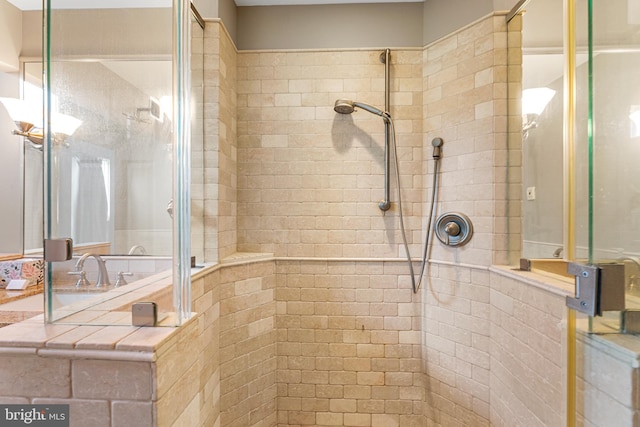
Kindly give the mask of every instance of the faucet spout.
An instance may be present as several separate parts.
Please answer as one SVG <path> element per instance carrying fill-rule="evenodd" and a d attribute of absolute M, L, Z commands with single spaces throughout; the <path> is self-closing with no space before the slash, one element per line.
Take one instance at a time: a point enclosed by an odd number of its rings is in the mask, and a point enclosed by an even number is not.
<path fill-rule="evenodd" d="M 140 255 L 146 255 L 146 249 L 141 245 L 135 245 L 131 247 L 128 252 L 128 255 L 135 255 L 137 251 Z"/>
<path fill-rule="evenodd" d="M 96 261 L 98 265 L 98 275 L 96 283 L 96 287 L 110 287 L 111 285 L 106 267 L 106 261 L 100 257 L 100 255 L 92 253 L 85 253 L 80 257 L 76 263 L 75 268 L 76 271 L 82 271 L 84 264 L 85 260 L 90 257 L 93 257 Z"/>

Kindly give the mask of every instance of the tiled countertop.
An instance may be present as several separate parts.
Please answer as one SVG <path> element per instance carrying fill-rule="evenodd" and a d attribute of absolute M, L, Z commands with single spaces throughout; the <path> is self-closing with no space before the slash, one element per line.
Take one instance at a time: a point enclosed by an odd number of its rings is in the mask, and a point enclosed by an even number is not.
<path fill-rule="evenodd" d="M 12 290 L 0 289 L 0 304 L 4 304 L 13 301 L 30 296 L 38 294 L 43 292 L 43 285 L 38 285 L 32 286 L 24 290 Z"/>
<path fill-rule="evenodd" d="M 162 350 L 174 344 L 175 333 L 179 328 L 170 326 L 164 327 L 137 327 L 131 325 L 130 304 L 143 298 L 162 292 L 170 287 L 171 275 L 167 273 L 165 277 L 143 279 L 137 284 L 130 284 L 125 287 L 112 290 L 113 294 L 118 294 L 76 314 L 69 316 L 70 322 L 75 320 L 79 323 L 92 322 L 97 324 L 45 324 L 43 314 L 38 314 L 23 321 L 0 328 L 0 354 L 36 354 L 43 357 L 95 358 L 109 360 L 153 361 Z M 211 266 L 204 269 L 198 269 L 192 276 L 199 276 L 206 271 L 220 266 Z M 184 328 L 193 323 L 195 315 L 180 327 Z"/>
<path fill-rule="evenodd" d="M 112 289 L 110 297 L 82 311 L 69 315 L 67 323 L 45 324 L 43 314 L 37 315 L 26 320 L 0 328 L 0 354 L 36 354 L 43 357 L 94 358 L 108 360 L 152 361 L 169 348 L 175 344 L 179 337 L 178 331 L 188 335 L 197 331 L 197 312 L 180 327 L 132 327 L 130 306 L 132 302 L 143 300 L 151 295 L 160 295 L 171 289 L 172 274 L 166 272 L 164 277 L 152 276 L 121 288 Z M 256 262 L 270 258 L 270 254 L 259 256 L 255 254 L 239 254 L 226 261 L 233 263 Z M 192 282 L 222 267 L 222 264 L 207 265 L 203 268 L 192 269 Z"/>

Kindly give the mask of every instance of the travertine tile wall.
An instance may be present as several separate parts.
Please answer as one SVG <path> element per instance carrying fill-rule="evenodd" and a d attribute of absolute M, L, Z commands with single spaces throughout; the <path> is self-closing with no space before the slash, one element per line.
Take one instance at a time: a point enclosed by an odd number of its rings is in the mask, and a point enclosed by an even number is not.
<path fill-rule="evenodd" d="M 239 52 L 238 61 L 238 246 L 239 251 L 273 253 L 278 256 L 343 257 L 396 257 L 402 255 L 394 175 L 391 180 L 393 208 L 384 215 L 378 208 L 378 202 L 384 197 L 384 124 L 380 117 L 361 111 L 348 116 L 334 113 L 333 106 L 337 98 L 349 98 L 384 108 L 384 66 L 378 58 L 382 50 L 354 50 L 350 51 L 275 51 Z M 421 228 L 422 122 L 422 59 L 420 50 L 393 50 L 392 55 L 391 78 L 391 113 L 395 120 L 400 174 L 408 239 L 410 243 L 418 242 Z"/>
<path fill-rule="evenodd" d="M 219 174 L 218 170 L 219 162 L 219 150 L 220 138 L 219 134 L 220 122 L 220 109 L 219 105 L 220 93 L 220 34 L 223 30 L 219 22 L 206 21 L 204 39 L 204 61 L 205 65 L 204 78 L 204 108 L 205 112 L 204 121 L 205 136 L 204 143 L 204 225 L 205 229 L 204 250 L 204 257 L 207 262 L 216 262 L 219 258 L 218 250 L 219 242 L 219 222 L 218 218 L 219 212 Z"/>
<path fill-rule="evenodd" d="M 543 276 L 527 273 L 515 274 L 505 267 L 493 267 L 491 271 L 490 316 L 491 320 L 490 425 L 551 426 L 565 425 L 566 409 L 567 341 L 565 295 L 573 292 L 571 282 L 562 282 Z M 576 349 L 576 388 L 577 424 L 588 426 L 629 426 L 637 424 L 640 405 L 637 394 L 640 372 L 637 364 L 639 347 L 636 337 L 617 334 L 588 334 L 585 320 L 578 322 Z"/>
<path fill-rule="evenodd" d="M 220 406 L 221 412 L 220 425 L 227 427 L 272 426 L 276 424 L 276 335 L 275 264 L 273 260 L 260 262 L 222 268 L 220 275 L 220 337 L 219 345 L 220 357 Z"/>
<path fill-rule="evenodd" d="M 194 382 L 198 384 L 197 399 L 191 399 L 183 423 L 176 423 L 176 425 L 192 426 L 217 426 L 220 422 L 220 399 L 221 395 L 220 382 L 221 363 L 220 340 L 220 300 L 221 296 L 220 277 L 220 271 L 216 270 L 192 282 L 192 309 L 198 316 L 198 334 L 191 344 L 184 341 L 182 346 L 176 347 L 190 353 L 196 349 L 200 352 L 199 361 L 195 369 L 190 370 L 185 382 Z M 188 358 L 188 356 L 177 355 L 171 359 L 173 363 L 177 363 L 181 357 Z M 198 413 L 198 418 L 193 417 Z M 169 402 L 168 407 L 172 408 Z"/>
<path fill-rule="evenodd" d="M 108 327 L 64 325 L 44 325 L 42 316 L 3 328 L 0 356 L 0 378 L 5 385 L 14 384 L 0 391 L 0 401 L 4 404 L 68 404 L 70 409 L 70 427 L 188 426 L 212 426 L 219 422 L 219 348 L 217 339 L 219 324 L 219 291 L 217 272 L 196 280 L 193 284 L 194 306 L 200 316 L 180 328 L 142 328 L 119 326 Z M 149 339 L 159 343 L 156 347 L 148 344 Z M 161 340 L 171 333 L 170 339 Z"/>
<path fill-rule="evenodd" d="M 219 259 L 223 259 L 237 251 L 237 210 L 238 152 L 237 123 L 237 53 L 234 45 L 229 35 L 226 31 L 221 32 L 220 43 L 220 88 L 218 108 L 220 112 L 219 133 L 220 137 L 219 144 L 219 201 Z"/>
<path fill-rule="evenodd" d="M 504 269 L 488 266 L 506 261 L 505 146 L 506 29 L 501 16 L 492 16 L 418 51 L 394 51 L 392 114 L 397 117 L 402 177 L 407 189 L 408 227 L 414 253 L 418 253 L 425 199 L 421 189 L 430 185 L 432 136 L 445 137 L 441 212 L 450 209 L 468 212 L 478 229 L 471 246 L 454 250 L 437 246 L 421 295 L 412 294 L 404 262 L 361 258 L 400 255 L 396 211 L 382 216 L 376 206 L 382 191 L 382 126 L 380 119 L 362 112 L 338 117 L 331 108 L 336 97 L 348 97 L 381 106 L 381 72 L 375 51 L 237 53 L 238 123 L 238 250 L 274 252 L 279 258 L 220 266 L 193 282 L 195 318 L 154 354 L 157 362 L 102 360 L 109 352 L 64 358 L 55 349 L 1 349 L 0 381 L 16 385 L 3 391 L 2 403 L 69 403 L 78 425 L 128 426 L 133 418 L 138 424 L 190 426 L 403 426 L 562 425 L 562 292 L 551 292 L 545 282 L 533 283 Z M 233 80 L 228 74 L 234 62 L 232 47 L 218 22 L 207 25 L 207 98 L 205 194 L 211 253 L 218 259 L 217 222 L 219 188 L 233 193 L 233 129 L 233 119 L 217 108 L 232 108 Z M 585 425 L 630 424 L 637 411 L 638 368 L 630 354 L 612 354 L 610 345 L 596 345 L 594 337 L 585 340 L 585 372 L 592 373 L 582 381 Z M 224 215 L 233 216 L 234 195 L 226 195 Z M 229 222 L 220 232 L 232 240 L 234 226 Z M 233 252 L 231 242 L 219 254 Z"/>
<path fill-rule="evenodd" d="M 432 263 L 429 269 L 430 277 L 423 286 L 424 308 L 422 327 L 423 335 L 423 364 L 426 377 L 425 416 L 433 425 L 478 426 L 488 425 L 490 404 L 489 386 L 491 333 L 489 320 L 490 310 L 490 278 L 486 268 L 469 268 L 444 264 Z"/>
<path fill-rule="evenodd" d="M 566 311 L 563 292 L 546 290 L 509 275 L 495 273 L 491 274 L 490 312 L 491 342 L 490 351 L 491 359 L 490 382 L 491 404 L 491 425 L 559 426 L 564 424 L 566 367 L 565 340 Z"/>
<path fill-rule="evenodd" d="M 204 259 L 205 229 L 204 218 L 205 209 L 204 180 L 204 71 L 204 31 L 197 22 L 192 22 L 191 27 L 192 34 L 191 53 L 190 57 L 191 63 L 191 69 L 192 87 L 191 91 L 193 108 L 191 110 L 192 117 L 190 130 L 191 134 L 191 219 L 190 225 L 191 231 L 191 255 L 196 257 L 198 263 L 202 263 Z"/>
<path fill-rule="evenodd" d="M 586 426 L 637 426 L 640 414 L 640 400 L 637 395 L 640 385 L 640 369 L 638 365 L 638 351 L 637 338 L 617 334 L 600 336 L 583 333 L 578 335 L 577 346 L 578 359 L 577 364 L 578 411 L 577 421 Z"/>
<path fill-rule="evenodd" d="M 490 289 L 488 265 L 506 262 L 506 192 L 507 42 L 505 16 L 496 15 L 481 20 L 425 47 L 423 55 L 423 100 L 425 173 L 424 178 L 426 192 L 431 194 L 434 169 L 431 140 L 436 137 L 443 137 L 438 213 L 460 212 L 469 216 L 473 225 L 474 236 L 466 246 L 451 249 L 435 241 L 431 254 L 433 258 L 447 263 L 432 262 L 429 269 L 430 280 L 424 285 L 423 355 L 427 384 L 424 413 L 427 419 L 436 425 L 488 425 L 490 413 Z"/>
<path fill-rule="evenodd" d="M 425 394 L 420 345 L 420 296 L 412 294 L 405 264 L 401 262 L 370 262 L 310 260 L 306 261 L 278 261 L 277 273 L 278 393 L 278 426 L 336 426 L 420 427 L 424 425 L 422 402 Z"/>
<path fill-rule="evenodd" d="M 207 21 L 205 29 L 205 150 L 204 154 L 205 160 L 204 184 L 205 199 L 204 206 L 205 228 L 205 261 L 214 262 L 236 252 L 237 232 L 237 171 L 236 102 L 237 74 L 236 70 L 237 52 L 228 34 L 218 20 Z"/>
<path fill-rule="evenodd" d="M 473 223 L 474 235 L 469 244 L 455 250 L 435 244 L 432 253 L 435 259 L 484 266 L 507 263 L 507 91 L 507 43 L 506 22 L 503 15 L 496 15 L 479 21 L 426 47 L 423 56 L 423 80 L 424 158 L 429 160 L 429 172 L 424 175 L 426 189 L 430 190 L 433 170 L 431 140 L 435 137 L 442 137 L 444 141 L 440 180 L 439 213 L 455 211 L 468 215 Z"/>
<path fill-rule="evenodd" d="M 490 425 L 563 426 L 564 298 L 571 285 L 530 273 L 515 273 L 506 267 L 464 269 L 437 263 L 432 271 L 432 305 L 422 314 L 420 300 L 405 290 L 407 279 L 403 263 L 307 260 L 268 260 L 219 266 L 193 281 L 195 319 L 179 329 L 50 325 L 43 329 L 42 317 L 0 329 L 0 379 L 6 386 L 0 394 L 2 404 L 70 404 L 71 426 L 121 427 L 140 426 L 355 426 L 475 426 Z M 635 391 L 638 387 L 637 340 L 628 336 L 579 334 L 579 413 L 585 426 L 634 425 L 639 406 Z M 449 342 L 431 335 L 425 355 L 421 350 L 420 329 L 448 331 Z M 166 338 L 157 346 L 144 344 L 157 334 Z M 446 310 L 434 302 L 456 302 Z"/>

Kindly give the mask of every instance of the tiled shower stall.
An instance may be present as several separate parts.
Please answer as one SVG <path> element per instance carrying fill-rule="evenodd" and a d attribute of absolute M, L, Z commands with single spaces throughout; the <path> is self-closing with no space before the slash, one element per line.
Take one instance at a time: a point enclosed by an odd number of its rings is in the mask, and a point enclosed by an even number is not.
<path fill-rule="evenodd" d="M 422 290 L 414 295 L 402 247 L 396 203 L 385 215 L 376 207 L 383 191 L 383 123 L 379 118 L 359 111 L 346 117 L 332 111 L 335 98 L 351 98 L 378 106 L 383 105 L 384 69 L 378 58 L 381 50 L 322 50 L 238 51 L 220 21 L 206 21 L 204 52 L 205 151 L 202 182 L 206 257 L 221 262 L 194 274 L 192 290 L 194 317 L 179 328 L 93 327 L 55 324 L 42 327 L 42 317 L 5 327 L 0 342 L 0 383 L 11 385 L 0 392 L 3 403 L 70 404 L 71 426 L 113 427 L 133 425 L 231 427 L 262 426 L 558 426 L 565 425 L 566 320 L 565 296 L 574 291 L 572 283 L 507 268 L 519 241 L 520 147 L 507 146 L 509 128 L 519 137 L 521 122 L 510 126 L 507 101 L 519 91 L 519 75 L 508 75 L 507 63 L 519 60 L 519 33 L 508 34 L 504 15 L 492 14 L 421 49 L 392 49 L 391 114 L 395 119 L 405 218 L 413 258 L 420 256 L 430 198 L 433 169 L 431 138 L 444 137 L 439 212 L 460 211 L 471 217 L 475 233 L 469 245 L 452 250 L 435 242 Z M 639 377 L 636 353 L 620 350 L 605 339 L 584 335 L 577 341 L 587 375 L 577 381 L 583 404 L 577 411 L 584 425 L 631 425 L 639 410 L 635 392 Z M 625 341 L 624 335 L 607 339 Z"/>
<path fill-rule="evenodd" d="M 520 293 L 508 290 L 514 279 L 506 272 L 489 266 L 508 262 L 508 214 L 507 155 L 508 41 L 505 17 L 496 13 L 420 49 L 392 49 L 390 112 L 395 123 L 405 222 L 414 259 L 421 254 L 433 172 L 431 138 L 444 137 L 439 213 L 456 210 L 472 217 L 475 234 L 469 245 L 455 250 L 435 244 L 422 291 L 413 295 L 401 241 L 397 204 L 385 214 L 376 207 L 383 191 L 384 126 L 379 117 L 357 112 L 348 116 L 337 115 L 332 108 L 336 98 L 349 98 L 379 106 L 384 105 L 384 69 L 377 49 L 323 50 L 237 51 L 220 21 L 207 21 L 205 48 L 205 104 L 209 107 L 205 158 L 211 160 L 210 193 L 205 195 L 218 210 L 221 268 L 220 293 L 205 293 L 195 302 L 207 301 L 219 330 L 219 360 L 220 426 L 270 425 L 338 425 L 361 426 L 489 425 L 490 420 L 508 424 L 519 416 L 531 415 L 555 422 L 562 418 L 560 356 L 563 297 L 546 291 L 528 290 L 544 302 L 522 311 L 527 316 L 543 315 L 542 347 L 531 346 L 526 336 L 541 324 L 521 323 L 522 329 L 512 330 L 514 305 L 523 304 Z M 512 384 L 527 367 L 508 357 L 517 343 L 535 354 L 537 369 L 548 369 L 547 390 L 532 389 L 538 383 Z M 235 253 L 274 255 L 245 265 L 225 265 L 225 256 Z M 510 413 L 515 401 L 522 406 L 518 414 Z M 396 201 L 396 185 L 392 180 L 392 201 Z M 504 353 L 492 354 L 495 346 L 504 347 Z"/>

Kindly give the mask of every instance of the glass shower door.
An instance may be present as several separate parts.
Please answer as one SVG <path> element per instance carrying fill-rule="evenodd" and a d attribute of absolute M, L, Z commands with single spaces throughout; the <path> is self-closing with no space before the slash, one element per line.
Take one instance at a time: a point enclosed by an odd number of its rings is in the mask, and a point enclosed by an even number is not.
<path fill-rule="evenodd" d="M 575 421 L 577 425 L 632 425 L 637 404 L 632 400 L 634 379 L 638 374 L 635 362 L 619 354 L 633 354 L 636 337 L 622 337 L 619 333 L 638 334 L 640 329 L 637 319 L 640 311 L 640 167 L 640 77 L 637 72 L 640 61 L 640 3 L 633 0 L 575 0 L 576 54 L 586 53 L 588 61 L 575 67 L 576 94 L 575 147 L 575 253 L 577 262 L 600 267 L 601 315 L 579 319 L 575 343 L 577 356 Z M 616 380 L 603 381 L 604 377 Z"/>
<path fill-rule="evenodd" d="M 43 146 L 45 170 L 45 239 L 70 238 L 73 242 L 73 256 L 65 262 L 48 262 L 46 270 L 46 309 L 48 322 L 107 324 L 131 324 L 131 304 L 136 300 L 122 296 L 147 287 L 157 305 L 159 324 L 181 324 L 191 300 L 185 282 L 189 282 L 189 206 L 183 201 L 189 198 L 189 179 L 184 178 L 189 168 L 189 107 L 189 66 L 190 2 L 181 1 L 137 2 L 115 7 L 108 2 L 94 2 L 82 9 L 68 9 L 63 0 L 47 0 L 45 10 L 44 82 L 45 94 L 45 140 Z M 166 283 L 164 287 L 148 288 L 153 283 Z"/>
<path fill-rule="evenodd" d="M 578 50 L 582 48 L 587 52 L 589 61 L 576 69 L 578 119 L 576 124 L 577 134 L 577 200 L 581 201 L 578 207 L 576 252 L 577 258 L 587 260 L 592 264 L 618 264 L 624 275 L 624 283 L 620 290 L 625 296 L 623 306 L 627 309 L 638 309 L 640 292 L 640 214 L 640 170 L 640 79 L 637 70 L 640 65 L 640 4 L 626 0 L 613 0 L 605 3 L 589 0 L 577 8 L 576 17 L 585 29 L 583 40 L 578 39 Z M 624 310 L 607 310 L 602 316 L 591 319 L 591 329 L 595 332 L 617 332 L 623 328 Z"/>

